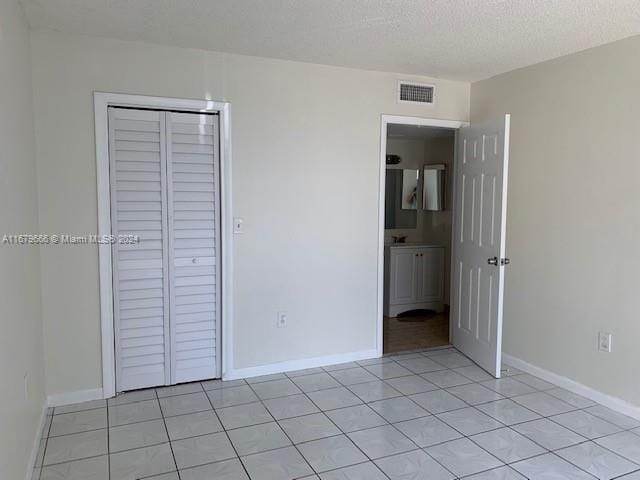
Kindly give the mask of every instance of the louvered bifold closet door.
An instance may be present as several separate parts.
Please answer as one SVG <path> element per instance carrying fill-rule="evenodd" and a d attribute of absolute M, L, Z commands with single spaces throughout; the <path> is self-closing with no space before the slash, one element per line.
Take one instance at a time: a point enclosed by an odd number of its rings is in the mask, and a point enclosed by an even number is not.
<path fill-rule="evenodd" d="M 129 245 L 116 243 L 112 247 L 115 345 L 117 391 L 122 391 L 166 384 L 170 382 L 169 369 L 169 313 L 167 240 L 166 157 L 165 112 L 114 108 L 109 109 L 109 133 L 112 235 L 139 235 L 139 243 Z"/>
<path fill-rule="evenodd" d="M 171 362 L 172 384 L 220 376 L 220 295 L 219 228 L 220 195 L 218 190 L 219 164 L 218 115 L 167 112 L 167 166 L 169 233 L 169 264 L 172 271 L 170 278 L 171 335 L 172 357 Z"/>

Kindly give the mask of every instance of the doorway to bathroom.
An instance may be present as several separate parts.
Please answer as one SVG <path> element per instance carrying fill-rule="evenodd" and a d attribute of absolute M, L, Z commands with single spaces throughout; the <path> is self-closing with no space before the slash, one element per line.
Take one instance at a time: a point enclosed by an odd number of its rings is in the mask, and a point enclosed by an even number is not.
<path fill-rule="evenodd" d="M 450 341 L 449 324 L 452 211 L 452 188 L 455 151 L 456 129 L 451 127 L 404 123 L 387 123 L 384 180 L 384 283 L 383 316 L 383 353 L 392 353 L 448 345 Z"/>
<path fill-rule="evenodd" d="M 506 226 L 510 115 L 506 114 L 497 118 L 470 125 L 464 122 L 384 115 L 381 119 L 378 274 L 378 350 L 380 354 L 425 348 L 450 343 L 496 378 L 500 378 L 505 268 L 511 261 L 506 256 Z"/>

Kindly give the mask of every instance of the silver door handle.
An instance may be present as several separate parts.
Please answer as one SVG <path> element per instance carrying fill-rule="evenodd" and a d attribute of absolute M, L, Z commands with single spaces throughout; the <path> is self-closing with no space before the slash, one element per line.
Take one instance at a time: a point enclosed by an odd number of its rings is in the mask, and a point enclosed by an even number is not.
<path fill-rule="evenodd" d="M 496 257 L 492 257 L 487 260 L 489 265 L 493 265 L 497 266 L 498 264 L 498 258 Z"/>

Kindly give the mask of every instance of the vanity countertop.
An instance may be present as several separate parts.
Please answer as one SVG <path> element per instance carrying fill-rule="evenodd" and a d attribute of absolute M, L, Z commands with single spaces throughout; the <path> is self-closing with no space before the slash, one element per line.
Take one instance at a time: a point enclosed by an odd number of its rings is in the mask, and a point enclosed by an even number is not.
<path fill-rule="evenodd" d="M 433 244 L 421 242 L 416 242 L 412 243 L 408 242 L 409 243 L 391 243 L 385 244 L 385 247 L 394 248 L 441 248 L 445 245 L 437 244 Z"/>

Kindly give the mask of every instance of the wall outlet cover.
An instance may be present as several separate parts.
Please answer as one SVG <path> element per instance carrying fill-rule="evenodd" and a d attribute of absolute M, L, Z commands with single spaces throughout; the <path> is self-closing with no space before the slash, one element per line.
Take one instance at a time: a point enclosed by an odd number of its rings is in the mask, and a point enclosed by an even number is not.
<path fill-rule="evenodd" d="M 277 321 L 277 327 L 279 328 L 283 328 L 287 326 L 288 316 L 287 312 L 285 311 L 280 311 L 282 312 L 278 312 Z"/>

